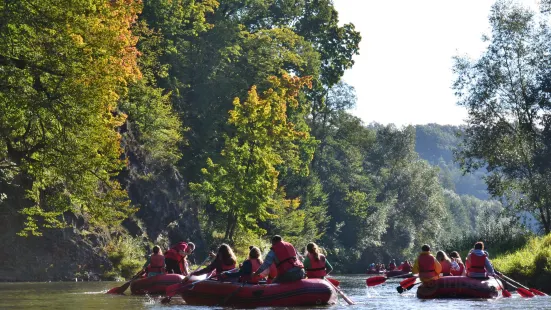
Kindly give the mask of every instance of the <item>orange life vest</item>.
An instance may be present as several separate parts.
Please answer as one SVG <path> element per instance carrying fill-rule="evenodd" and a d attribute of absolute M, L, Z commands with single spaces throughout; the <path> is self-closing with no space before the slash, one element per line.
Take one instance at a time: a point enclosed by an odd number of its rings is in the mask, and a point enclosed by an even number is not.
<path fill-rule="evenodd" d="M 296 256 L 296 251 L 294 247 L 289 243 L 284 241 L 280 241 L 273 245 L 271 249 L 274 252 L 278 262 L 276 265 L 278 275 L 282 275 L 286 273 L 290 269 L 294 267 L 304 268 L 302 263 Z"/>
<path fill-rule="evenodd" d="M 474 255 L 476 254 L 472 253 L 470 255 L 470 263 L 468 267 L 468 272 L 471 273 L 485 273 L 486 271 L 485 267 L 485 263 L 487 255 L 485 254 L 482 256 Z"/>
<path fill-rule="evenodd" d="M 275 265 L 275 263 L 272 263 L 269 268 L 269 273 L 267 279 L 267 284 L 269 284 L 273 282 L 273 281 L 277 276 L 277 269 Z"/>
<path fill-rule="evenodd" d="M 219 261 L 216 265 L 216 272 L 217 274 L 221 274 L 223 272 L 232 270 L 236 268 L 236 264 L 234 263 L 230 265 L 228 265 L 223 262 Z"/>
<path fill-rule="evenodd" d="M 451 263 L 449 261 L 445 260 L 441 261 L 440 262 L 440 263 L 442 267 L 442 271 L 443 276 L 450 276 L 451 268 Z"/>
<path fill-rule="evenodd" d="M 438 276 L 436 273 L 434 265 L 435 265 L 435 257 L 429 254 L 423 254 L 418 257 L 419 271 L 419 276 L 420 278 L 429 279 Z"/>
<path fill-rule="evenodd" d="M 263 279 L 263 277 L 258 275 L 254 275 L 254 272 L 259 268 L 261 264 L 259 260 L 257 259 L 247 259 L 249 260 L 245 260 L 250 262 L 252 266 L 251 273 L 248 275 L 244 275 L 240 277 L 240 282 L 246 282 L 255 284 L 259 282 L 259 281 Z"/>
<path fill-rule="evenodd" d="M 306 274 L 308 278 L 321 278 L 325 277 L 326 273 L 326 259 L 324 255 L 320 254 L 319 255 L 319 260 L 316 260 L 314 255 L 309 253 L 308 255 L 310 262 L 310 268 L 306 269 Z"/>
<path fill-rule="evenodd" d="M 151 272 L 164 273 L 165 271 L 164 267 L 165 263 L 165 258 L 163 255 L 157 254 L 153 254 L 150 258 L 150 263 L 147 268 L 147 273 Z"/>

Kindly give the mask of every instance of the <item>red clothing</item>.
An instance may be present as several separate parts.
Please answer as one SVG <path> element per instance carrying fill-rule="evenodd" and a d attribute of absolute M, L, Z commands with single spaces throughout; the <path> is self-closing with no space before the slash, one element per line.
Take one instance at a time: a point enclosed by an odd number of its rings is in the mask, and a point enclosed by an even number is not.
<path fill-rule="evenodd" d="M 461 262 L 456 261 L 460 268 L 458 271 L 452 269 L 451 271 L 451 275 L 454 276 L 461 276 L 463 273 L 465 269 L 465 265 Z"/>
<path fill-rule="evenodd" d="M 257 259 L 250 259 L 246 260 L 248 261 L 252 264 L 251 273 L 248 275 L 244 275 L 240 277 L 240 282 L 246 282 L 255 284 L 260 282 L 259 281 L 263 279 L 263 277 L 259 275 L 254 275 L 254 271 L 258 270 L 261 264 L 259 260 Z"/>
<path fill-rule="evenodd" d="M 273 281 L 277 276 L 277 269 L 275 263 L 273 263 L 270 265 L 269 272 L 267 279 L 267 284 L 269 284 L 273 282 Z"/>
<path fill-rule="evenodd" d="M 467 261 L 467 269 L 470 274 L 470 272 L 477 273 L 485 273 L 486 271 L 485 266 L 485 262 L 487 255 L 477 256 L 479 255 L 470 255 L 470 260 Z"/>
<path fill-rule="evenodd" d="M 274 244 L 271 249 L 274 253 L 278 261 L 278 264 L 276 264 L 277 270 L 278 275 L 282 275 L 286 273 L 290 269 L 296 267 L 303 268 L 303 264 L 296 256 L 296 251 L 294 247 L 289 242 L 281 241 Z"/>
<path fill-rule="evenodd" d="M 396 265 L 394 263 L 390 263 L 389 266 L 389 271 L 392 271 L 396 269 Z"/>
<path fill-rule="evenodd" d="M 163 273 L 165 272 L 164 268 L 165 262 L 165 258 L 163 255 L 157 254 L 153 254 L 150 258 L 150 263 L 147 268 L 147 273 L 152 272 Z"/>
<path fill-rule="evenodd" d="M 440 263 L 442 267 L 442 271 L 443 276 L 450 276 L 451 268 L 451 262 L 450 262 L 446 260 L 442 260 L 444 261 L 440 261 Z"/>
<path fill-rule="evenodd" d="M 438 275 L 438 274 L 435 270 L 435 260 L 434 256 L 430 255 L 421 255 L 418 257 L 419 269 L 419 277 L 424 279 L 428 279 L 439 276 Z"/>
<path fill-rule="evenodd" d="M 319 260 L 316 260 L 314 255 L 312 254 L 308 254 L 309 259 L 311 268 L 307 269 L 306 270 L 306 274 L 308 278 L 322 278 L 326 276 L 326 260 L 324 255 L 323 254 L 319 254 Z"/>

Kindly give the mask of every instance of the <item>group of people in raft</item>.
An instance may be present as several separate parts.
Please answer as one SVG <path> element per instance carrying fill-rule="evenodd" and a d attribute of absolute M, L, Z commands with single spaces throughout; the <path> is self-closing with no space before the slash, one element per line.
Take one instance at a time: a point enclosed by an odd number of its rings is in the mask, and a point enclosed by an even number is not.
<path fill-rule="evenodd" d="M 395 260 L 393 260 L 389 263 L 388 268 L 388 270 L 387 270 L 385 265 L 380 263 L 377 264 L 373 263 L 370 265 L 368 271 L 371 273 L 382 273 L 387 271 L 396 271 L 394 270 L 401 271 L 407 273 L 411 272 L 412 268 L 412 267 L 411 263 L 407 260 L 403 262 L 398 266 L 396 264 Z"/>
<path fill-rule="evenodd" d="M 258 283 L 264 280 L 268 283 L 280 283 L 291 282 L 306 278 L 323 278 L 333 270 L 331 265 L 315 243 L 308 243 L 307 248 L 307 256 L 301 257 L 292 244 L 282 240 L 281 236 L 276 235 L 271 238 L 272 247 L 263 261 L 261 257 L 261 252 L 258 247 L 250 246 L 248 258 L 237 267 L 237 259 L 230 246 L 226 244 L 220 245 L 216 254 L 210 253 L 215 258 L 207 267 L 191 272 L 189 271 L 187 258 L 195 249 L 195 245 L 190 242 L 180 242 L 168 250 L 164 255 L 159 246 L 154 246 L 152 254 L 144 266 L 143 272 L 147 272 L 148 277 L 166 273 L 174 273 L 186 276 L 196 276 L 216 272 L 218 280 L 239 282 Z"/>
<path fill-rule="evenodd" d="M 421 281 L 425 283 L 439 278 L 443 276 L 465 276 L 475 278 L 485 279 L 495 274 L 495 271 L 488 257 L 488 253 L 484 250 L 484 246 L 483 242 L 477 242 L 467 256 L 465 264 L 462 261 L 457 251 L 451 252 L 449 258 L 443 250 L 436 253 L 436 257 L 432 255 L 430 246 L 426 244 L 422 246 L 422 251 L 417 258 L 412 269 L 412 274 L 418 274 Z"/>
<path fill-rule="evenodd" d="M 266 283 L 282 283 L 295 281 L 306 278 L 323 278 L 333 270 L 329 262 L 315 243 L 308 243 L 307 248 L 307 254 L 301 262 L 301 257 L 292 244 L 282 240 L 281 236 L 276 235 L 271 238 L 272 246 L 263 262 L 259 247 L 251 246 L 248 258 L 237 268 L 237 259 L 230 246 L 226 244 L 220 245 L 216 254 L 212 253 L 214 259 L 207 267 L 189 273 L 187 258 L 195 249 L 195 244 L 182 242 L 175 245 L 163 255 L 159 247 L 155 246 L 152 254 L 144 266 L 144 270 L 149 277 L 165 273 L 175 273 L 187 276 L 208 274 L 215 271 L 219 280 L 258 283 L 262 280 L 266 280 Z M 402 271 L 410 271 L 419 275 L 419 279 L 423 282 L 428 282 L 437 279 L 442 276 L 458 276 L 463 275 L 474 278 L 486 278 L 494 274 L 493 267 L 484 248 L 483 242 L 477 242 L 466 258 L 466 264 L 463 263 L 458 252 L 451 252 L 449 258 L 444 251 L 437 251 L 436 257 L 432 255 L 430 245 L 423 245 L 422 250 L 412 267 L 407 260 L 400 266 Z"/>

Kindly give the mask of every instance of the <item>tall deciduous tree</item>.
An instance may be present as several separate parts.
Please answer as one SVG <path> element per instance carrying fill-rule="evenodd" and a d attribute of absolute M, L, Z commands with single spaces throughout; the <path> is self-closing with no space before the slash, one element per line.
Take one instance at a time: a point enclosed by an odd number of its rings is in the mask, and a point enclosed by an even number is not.
<path fill-rule="evenodd" d="M 487 50 L 479 60 L 471 61 L 465 58 L 456 58 L 455 71 L 457 78 L 453 86 L 459 99 L 458 104 L 467 108 L 469 115 L 464 136 L 463 148 L 458 154 L 462 167 L 469 171 L 485 166 L 490 173 L 487 182 L 490 193 L 496 197 L 504 197 L 509 204 L 523 210 L 530 212 L 537 217 L 546 233 L 551 232 L 551 197 L 549 157 L 544 156 L 548 130 L 551 126 L 550 103 L 544 81 L 549 67 L 549 29 L 545 23 L 538 23 L 535 13 L 508 1 L 499 1 L 493 6 L 490 18 L 492 32 Z"/>
<path fill-rule="evenodd" d="M 115 129 L 124 121 L 125 115 L 116 113 L 117 99 L 125 91 L 127 82 L 140 77 L 136 61 L 136 40 L 130 29 L 140 9 L 138 1 L 127 0 L 109 1 L 98 0 L 86 1 L 41 1 L 0 1 L 0 167 L 2 174 L 14 176 L 12 181 L 26 189 L 27 195 L 20 206 L 27 219 L 23 234 L 39 234 L 39 227 L 60 227 L 61 214 L 66 211 L 86 215 L 93 224 L 113 224 L 125 218 L 132 211 L 128 206 L 126 194 L 112 178 L 124 164 L 120 159 L 119 135 Z"/>
<path fill-rule="evenodd" d="M 278 191 L 278 165 L 285 165 L 294 169 L 302 169 L 306 166 L 301 163 L 298 141 L 310 138 L 308 133 L 297 129 L 292 122 L 288 121 L 288 110 L 299 108 L 297 97 L 302 88 L 310 83 L 310 78 L 301 78 L 285 75 L 279 79 L 274 77 L 270 78 L 271 87 L 259 95 L 254 85 L 249 92 L 247 99 L 243 102 L 237 98 L 234 101 L 234 108 L 230 112 L 228 122 L 233 128 L 233 132 L 225 136 L 225 143 L 219 162 L 215 163 L 209 158 L 207 165 L 203 170 L 205 177 L 205 182 L 191 184 L 192 189 L 207 198 L 209 202 L 216 206 L 217 210 L 227 215 L 225 239 L 232 241 L 238 228 L 249 230 L 258 230 L 258 222 L 272 218 L 276 212 L 272 211 L 298 206 L 298 201 L 284 198 L 285 195 Z"/>

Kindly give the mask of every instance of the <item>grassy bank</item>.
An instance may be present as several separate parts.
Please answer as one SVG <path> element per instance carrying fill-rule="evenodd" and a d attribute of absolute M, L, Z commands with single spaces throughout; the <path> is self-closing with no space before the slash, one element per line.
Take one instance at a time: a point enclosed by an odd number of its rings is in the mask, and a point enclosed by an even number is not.
<path fill-rule="evenodd" d="M 528 286 L 543 290 L 548 293 L 551 293 L 551 234 L 546 235 L 548 236 L 531 238 L 528 242 L 525 247 L 513 253 L 497 257 L 492 261 L 497 270 Z"/>

